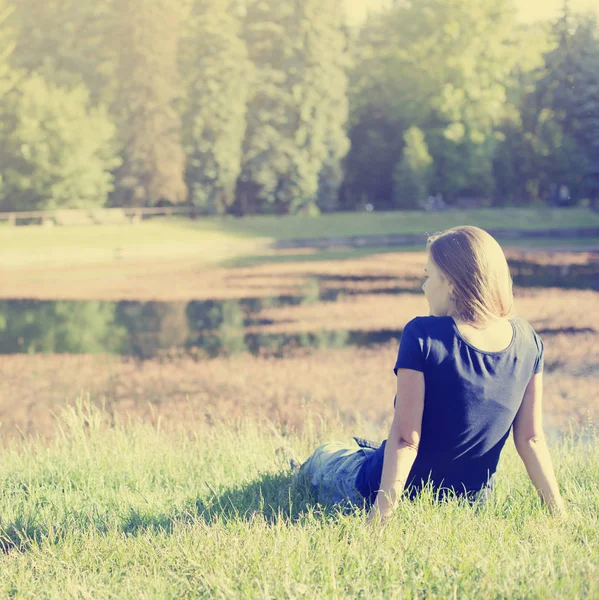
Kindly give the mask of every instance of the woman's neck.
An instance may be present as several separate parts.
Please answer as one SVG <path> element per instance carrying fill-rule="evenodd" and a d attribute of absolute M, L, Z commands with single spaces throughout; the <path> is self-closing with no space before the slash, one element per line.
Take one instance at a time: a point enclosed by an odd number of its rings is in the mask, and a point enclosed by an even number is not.
<path fill-rule="evenodd" d="M 476 321 L 478 322 L 467 321 L 461 318 L 455 314 L 451 313 L 447 316 L 451 316 L 455 322 L 457 326 L 471 327 L 478 330 L 485 330 L 493 326 L 493 325 L 500 324 L 506 321 L 506 318 L 501 318 L 491 319 L 484 321 Z"/>

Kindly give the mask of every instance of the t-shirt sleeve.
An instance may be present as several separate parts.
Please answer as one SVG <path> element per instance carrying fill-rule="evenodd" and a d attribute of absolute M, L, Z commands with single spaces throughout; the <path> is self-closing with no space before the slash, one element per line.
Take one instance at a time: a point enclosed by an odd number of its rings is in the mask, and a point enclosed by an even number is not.
<path fill-rule="evenodd" d="M 533 374 L 536 374 L 542 372 L 544 367 L 544 344 L 541 338 L 535 333 L 534 336 L 538 354 L 535 360 L 535 364 Z"/>
<path fill-rule="evenodd" d="M 411 320 L 405 327 L 402 333 L 397 359 L 393 370 L 396 375 L 399 368 L 404 368 L 424 372 L 425 366 L 425 361 L 424 346 L 425 342 L 423 333 L 415 320 Z"/>

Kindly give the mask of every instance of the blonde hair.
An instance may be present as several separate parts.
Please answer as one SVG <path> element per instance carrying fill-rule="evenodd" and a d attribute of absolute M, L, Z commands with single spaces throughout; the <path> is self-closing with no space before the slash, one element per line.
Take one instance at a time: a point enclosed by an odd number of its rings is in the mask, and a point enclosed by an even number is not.
<path fill-rule="evenodd" d="M 456 312 L 460 319 L 476 327 L 491 321 L 503 319 L 511 315 L 513 310 L 513 299 L 512 280 L 508 264 L 502 249 L 498 243 L 488 232 L 473 226 L 459 226 L 428 236 L 427 247 L 430 256 L 442 273 L 454 286 L 453 300 Z"/>

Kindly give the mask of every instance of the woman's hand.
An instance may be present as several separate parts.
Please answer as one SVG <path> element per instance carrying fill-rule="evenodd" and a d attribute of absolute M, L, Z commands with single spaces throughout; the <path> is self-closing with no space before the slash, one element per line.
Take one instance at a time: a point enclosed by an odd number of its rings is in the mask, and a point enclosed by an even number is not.
<path fill-rule="evenodd" d="M 391 509 L 381 511 L 381 510 L 376 504 L 371 507 L 366 520 L 367 524 L 372 525 L 377 525 L 383 523 L 392 517 L 394 511 Z"/>
<path fill-rule="evenodd" d="M 423 418 L 425 386 L 423 373 L 414 370 L 400 368 L 397 372 L 397 385 L 396 404 L 393 422 L 390 431 L 385 447 L 380 485 L 375 501 L 368 517 L 368 522 L 373 522 L 378 518 L 384 520 L 392 516 L 397 502 L 402 493 L 412 467 L 417 456 Z"/>
<path fill-rule="evenodd" d="M 522 403 L 513 423 L 513 435 L 516 449 L 524 464 L 529 476 L 539 495 L 552 513 L 557 516 L 565 516 L 566 510 L 559 488 L 551 458 L 543 432 L 542 419 L 543 376 L 541 372 L 533 375 L 525 391 Z"/>

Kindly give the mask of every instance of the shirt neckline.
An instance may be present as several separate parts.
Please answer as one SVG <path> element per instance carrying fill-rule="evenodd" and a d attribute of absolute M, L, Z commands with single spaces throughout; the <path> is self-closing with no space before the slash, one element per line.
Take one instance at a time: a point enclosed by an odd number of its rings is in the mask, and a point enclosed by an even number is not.
<path fill-rule="evenodd" d="M 486 351 L 478 348 L 465 339 L 461 333 L 454 318 L 451 316 L 447 317 L 451 320 L 452 326 L 455 333 L 460 340 L 470 348 L 477 352 L 482 354 L 493 355 L 503 354 L 511 349 L 515 342 L 516 334 L 516 328 L 512 319 L 508 319 L 509 322 L 512 328 L 512 338 L 508 346 L 501 350 L 495 351 Z"/>

